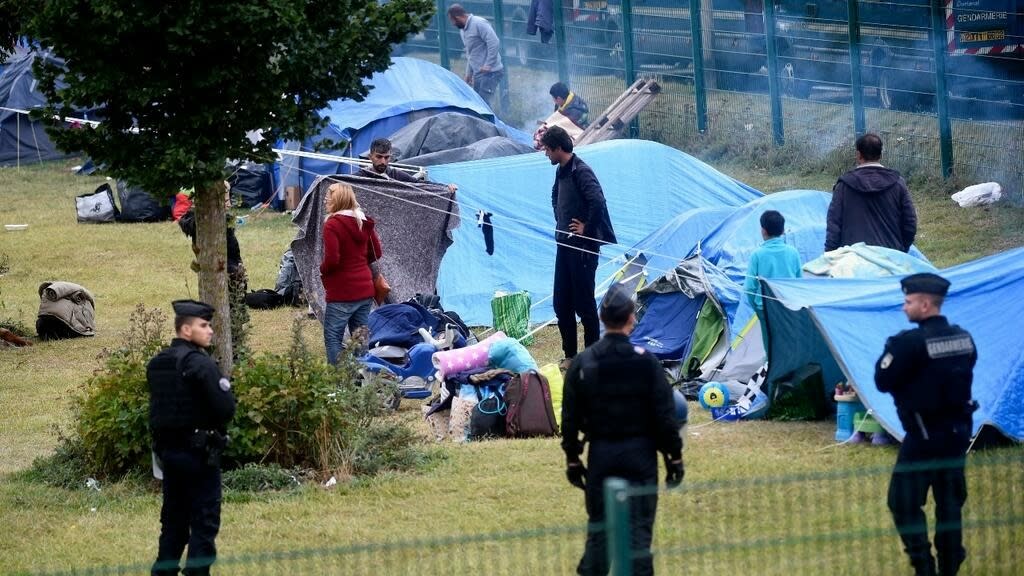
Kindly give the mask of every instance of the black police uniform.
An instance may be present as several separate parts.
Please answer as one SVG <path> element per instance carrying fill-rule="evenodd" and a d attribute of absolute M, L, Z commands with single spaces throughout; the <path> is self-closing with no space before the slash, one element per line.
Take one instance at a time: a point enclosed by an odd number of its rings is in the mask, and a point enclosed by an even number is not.
<path fill-rule="evenodd" d="M 189 546 L 184 574 L 207 574 L 216 556 L 215 539 L 220 526 L 221 488 L 220 455 L 226 444 L 226 426 L 234 415 L 236 402 L 227 379 L 223 377 L 217 365 L 204 349 L 184 339 L 174 338 L 170 345 L 151 359 L 146 369 L 150 392 L 150 423 L 154 453 L 162 463 L 163 481 L 163 501 L 158 555 L 152 574 L 177 574 L 181 556 L 186 546 Z M 177 315 L 212 319 L 213 309 L 205 304 L 187 301 L 175 301 Z"/>
<path fill-rule="evenodd" d="M 963 469 L 972 431 L 972 413 L 976 406 L 971 397 L 973 370 L 977 357 L 974 341 L 969 333 L 958 326 L 949 324 L 945 316 L 933 316 L 919 322 L 918 328 L 901 332 L 889 338 L 875 368 L 875 379 L 878 390 L 892 394 L 902 426 L 906 432 L 890 482 L 888 504 L 910 560 L 918 574 L 936 574 L 928 536 L 927 519 L 923 510 L 930 487 L 936 503 L 936 524 L 935 540 L 939 574 L 954 575 L 967 554 L 962 546 L 961 509 L 968 495 Z M 935 274 L 917 274 L 903 279 L 904 292 L 910 294 L 920 292 L 944 295 L 949 283 Z"/>
<path fill-rule="evenodd" d="M 563 392 L 562 423 L 562 446 L 570 464 L 578 462 L 585 442 L 589 442 L 585 494 L 586 508 L 591 525 L 604 522 L 603 484 L 607 477 L 625 478 L 631 485 L 657 486 L 657 451 L 672 460 L 681 460 L 682 445 L 672 392 L 659 362 L 641 349 L 634 348 L 627 335 L 607 333 L 603 338 L 576 357 L 567 372 Z M 649 552 L 657 503 L 657 492 L 631 499 L 631 548 L 638 556 L 633 560 L 633 575 L 653 574 L 653 563 Z M 605 530 L 592 530 L 588 531 L 584 554 L 577 568 L 579 574 L 608 574 Z"/>

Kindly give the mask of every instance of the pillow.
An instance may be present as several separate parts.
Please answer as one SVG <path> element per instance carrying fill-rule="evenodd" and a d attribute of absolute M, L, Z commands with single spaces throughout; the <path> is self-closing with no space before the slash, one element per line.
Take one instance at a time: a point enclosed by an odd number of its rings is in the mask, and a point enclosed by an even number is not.
<path fill-rule="evenodd" d="M 473 345 L 461 348 L 436 352 L 432 357 L 433 365 L 438 372 L 438 378 L 444 381 L 446 374 L 454 374 L 476 368 L 481 368 L 488 365 L 489 351 L 492 345 L 507 338 L 504 332 L 498 331 L 485 339 Z"/>

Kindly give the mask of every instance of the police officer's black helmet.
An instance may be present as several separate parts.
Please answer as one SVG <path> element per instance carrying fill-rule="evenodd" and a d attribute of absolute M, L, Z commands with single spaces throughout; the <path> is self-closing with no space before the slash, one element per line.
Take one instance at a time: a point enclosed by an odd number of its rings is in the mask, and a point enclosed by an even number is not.
<path fill-rule="evenodd" d="M 906 277 L 901 280 L 902 291 L 906 294 L 924 293 L 944 297 L 947 293 L 951 283 L 943 277 L 933 273 L 918 273 Z"/>
<path fill-rule="evenodd" d="M 599 314 L 601 319 L 612 324 L 623 324 L 635 310 L 635 305 L 633 301 L 631 291 L 621 284 L 615 283 L 610 287 L 601 303 Z"/>
<path fill-rule="evenodd" d="M 204 302 L 186 299 L 172 301 L 172 304 L 176 317 L 185 318 L 193 317 L 202 319 L 207 321 L 211 321 L 215 312 L 214 308 Z"/>

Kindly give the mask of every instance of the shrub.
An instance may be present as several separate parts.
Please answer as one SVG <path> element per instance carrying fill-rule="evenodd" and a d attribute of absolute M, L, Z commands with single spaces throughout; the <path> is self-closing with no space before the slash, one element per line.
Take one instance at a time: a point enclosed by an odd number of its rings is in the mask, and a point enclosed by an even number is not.
<path fill-rule="evenodd" d="M 288 470 L 276 464 L 261 465 L 254 463 L 250 463 L 238 468 L 224 472 L 222 476 L 224 488 L 230 490 L 249 492 L 280 491 L 294 489 L 301 485 L 300 479 L 302 472 L 298 470 Z"/>
<path fill-rule="evenodd" d="M 86 384 L 81 393 L 73 399 L 74 429 L 87 455 L 89 465 L 101 476 L 118 476 L 132 469 L 148 466 L 151 442 L 148 427 L 148 388 L 146 378 L 146 363 L 160 350 L 165 317 L 159 309 L 147 309 L 140 303 L 132 313 L 121 347 L 114 351 L 104 351 L 100 356 L 105 365 Z"/>
<path fill-rule="evenodd" d="M 225 452 L 227 468 L 256 463 L 287 468 L 313 469 L 325 476 L 369 475 L 386 470 L 408 470 L 422 461 L 415 433 L 406 424 L 386 415 L 383 399 L 395 393 L 394 385 L 381 381 L 362 382 L 357 361 L 344 353 L 337 367 L 329 366 L 321 356 L 310 353 L 302 336 L 302 318 L 296 318 L 288 354 L 264 354 L 248 358 L 236 366 L 233 385 L 239 408 L 227 431 L 231 440 Z M 41 476 L 55 476 L 44 471 L 67 461 L 70 475 L 78 478 L 81 469 L 100 479 L 149 472 L 151 440 L 148 428 L 148 389 L 145 366 L 162 345 L 164 314 L 139 305 L 132 315 L 121 348 L 101 354 L 104 364 L 73 399 L 74 435 L 62 441 L 51 461 L 38 463 Z M 254 478 L 263 473 L 243 468 L 238 481 L 243 485 L 259 484 Z M 80 480 L 67 479 L 71 485 Z"/>

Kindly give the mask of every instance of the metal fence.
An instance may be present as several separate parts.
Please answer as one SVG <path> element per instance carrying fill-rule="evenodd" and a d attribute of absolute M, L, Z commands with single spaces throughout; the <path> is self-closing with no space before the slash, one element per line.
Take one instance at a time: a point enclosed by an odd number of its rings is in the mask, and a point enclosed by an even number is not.
<path fill-rule="evenodd" d="M 849 165 L 851 140 L 864 131 L 880 132 L 886 143 L 885 161 L 909 175 L 957 175 L 966 179 L 999 181 L 1010 196 L 1024 200 L 1024 6 L 1021 2 L 936 0 L 867 1 L 863 0 L 593 0 L 552 0 L 554 15 L 551 36 L 527 34 L 531 0 L 465 0 L 461 2 L 470 12 L 491 20 L 503 43 L 506 90 L 501 117 L 526 128 L 552 111 L 547 89 L 555 80 L 565 81 L 591 103 L 591 117 L 602 110 L 638 77 L 656 77 L 665 90 L 631 127 L 632 135 L 655 140 L 707 157 L 743 149 L 751 159 L 785 146 L 784 160 L 825 161 L 834 153 Z M 435 60 L 444 67 L 464 72 L 459 32 L 444 17 L 450 2 L 437 0 L 438 15 L 427 31 L 398 47 L 396 51 Z"/>
<path fill-rule="evenodd" d="M 885 503 L 889 469 L 839 470 L 712 482 L 685 482 L 682 488 L 660 492 L 652 549 L 656 571 L 663 574 L 730 574 L 789 575 L 846 574 L 864 576 L 900 573 L 910 570 Z M 573 574 L 587 533 L 584 525 L 492 534 L 467 535 L 344 546 L 335 548 L 279 551 L 247 556 L 221 556 L 214 567 L 217 574 L 462 575 Z M 969 496 L 963 514 L 964 543 L 969 556 L 960 573 L 967 575 L 1018 574 L 1024 559 L 1024 454 L 1017 449 L 970 455 L 967 466 Z M 629 507 L 651 490 L 612 485 L 606 489 L 607 523 L 589 528 L 611 534 L 609 552 L 613 576 L 628 574 L 629 559 L 644 552 L 630 549 Z M 46 574 L 147 574 L 149 565 L 79 568 Z"/>

